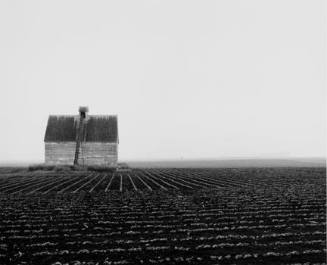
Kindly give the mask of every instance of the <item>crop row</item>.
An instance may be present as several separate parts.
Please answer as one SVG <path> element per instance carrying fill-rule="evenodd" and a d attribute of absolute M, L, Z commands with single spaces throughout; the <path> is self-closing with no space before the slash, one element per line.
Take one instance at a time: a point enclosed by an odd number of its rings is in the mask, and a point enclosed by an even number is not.
<path fill-rule="evenodd" d="M 81 173 L 67 174 L 61 173 L 48 175 L 32 173 L 21 176 L 0 176 L 0 193 L 14 194 L 21 193 L 29 194 L 40 193 L 44 194 L 51 193 L 62 193 L 69 192 L 73 193 L 82 192 L 103 192 L 118 191 L 122 192 L 129 191 L 151 191 L 155 190 L 188 192 L 192 192 L 196 190 L 207 189 L 235 188 L 244 187 L 256 189 L 257 187 L 266 188 L 265 193 L 272 193 L 281 194 L 281 188 L 285 196 L 293 196 L 296 192 L 296 186 L 311 185 L 316 187 L 325 185 L 325 180 L 319 177 L 323 172 L 318 170 L 314 175 L 309 172 L 300 174 L 296 171 L 292 171 L 282 170 L 280 174 L 276 174 L 273 178 L 269 177 L 270 171 L 261 169 L 244 171 L 239 170 L 236 175 L 233 169 L 227 170 L 199 169 L 192 170 L 188 169 L 135 169 L 130 172 L 118 172 L 107 174 L 101 173 Z"/>
<path fill-rule="evenodd" d="M 326 216 L 325 173 L 322 169 L 303 169 L 136 169 L 131 172 L 108 174 L 94 172 L 84 175 L 80 173 L 39 175 L 34 172 L 23 176 L 15 175 L 4 175 L 0 177 L 0 264 L 181 264 L 306 264 L 324 264 L 326 252 Z"/>

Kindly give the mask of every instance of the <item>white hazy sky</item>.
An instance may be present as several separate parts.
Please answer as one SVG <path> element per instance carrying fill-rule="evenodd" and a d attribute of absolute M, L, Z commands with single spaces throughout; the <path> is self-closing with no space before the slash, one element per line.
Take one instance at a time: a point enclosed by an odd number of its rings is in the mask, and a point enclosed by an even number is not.
<path fill-rule="evenodd" d="M 48 114 L 76 114 L 80 104 L 89 106 L 91 114 L 118 114 L 120 143 L 119 150 L 119 159 L 182 159 L 244 157 L 268 157 L 325 156 L 326 138 L 325 86 L 326 82 L 326 11 L 323 0 L 225 1 L 193 1 L 189 0 L 141 1 L 78 1 L 25 1 L 1 0 L 0 5 L 0 161 L 35 160 L 42 161 L 44 153 L 43 140 Z"/>

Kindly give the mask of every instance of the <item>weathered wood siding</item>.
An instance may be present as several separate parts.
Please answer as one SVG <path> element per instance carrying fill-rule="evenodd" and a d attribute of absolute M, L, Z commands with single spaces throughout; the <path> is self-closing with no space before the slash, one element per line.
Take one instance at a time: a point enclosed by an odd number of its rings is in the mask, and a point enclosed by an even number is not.
<path fill-rule="evenodd" d="M 117 164 L 118 156 L 118 152 L 117 151 L 118 147 L 116 143 L 108 143 L 88 142 L 85 142 L 81 143 L 81 150 L 79 158 L 79 164 L 94 165 L 111 165 L 115 166 Z"/>
<path fill-rule="evenodd" d="M 76 142 L 46 142 L 45 145 L 45 163 L 48 164 L 73 164 L 75 152 Z"/>
<path fill-rule="evenodd" d="M 110 143 L 88 142 L 83 142 L 81 144 L 78 162 L 81 165 L 107 165 L 116 166 L 118 159 L 118 143 Z M 76 142 L 62 142 L 58 143 L 54 142 L 45 142 L 45 164 L 73 164 L 75 154 Z"/>

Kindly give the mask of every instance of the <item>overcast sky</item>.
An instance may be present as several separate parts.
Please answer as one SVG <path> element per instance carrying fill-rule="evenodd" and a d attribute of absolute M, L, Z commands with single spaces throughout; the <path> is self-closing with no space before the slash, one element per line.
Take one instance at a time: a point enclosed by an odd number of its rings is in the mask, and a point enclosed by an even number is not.
<path fill-rule="evenodd" d="M 0 5 L 0 161 L 42 161 L 44 154 L 44 136 L 48 114 L 77 114 L 79 104 L 89 106 L 90 114 L 117 114 L 119 125 L 119 160 L 134 159 L 184 159 L 246 157 L 276 157 L 325 156 L 326 138 L 325 88 L 326 84 L 326 46 L 325 38 L 326 22 L 324 1 L 309 0 L 239 1 L 193 1 L 189 0 L 141 1 L 68 1 L 25 1 L 1 0 Z"/>

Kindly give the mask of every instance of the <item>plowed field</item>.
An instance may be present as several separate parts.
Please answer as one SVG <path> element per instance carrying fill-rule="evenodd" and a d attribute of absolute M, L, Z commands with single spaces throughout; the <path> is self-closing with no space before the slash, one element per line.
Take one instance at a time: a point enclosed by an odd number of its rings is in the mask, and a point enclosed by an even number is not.
<path fill-rule="evenodd" d="M 43 173 L 33 172 L 9 174 L 0 173 L 0 264 L 258 264 L 326 264 L 326 168 L 183 169 L 162 168 L 160 169 L 134 169 L 130 172 L 100 173 Z"/>

